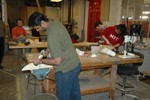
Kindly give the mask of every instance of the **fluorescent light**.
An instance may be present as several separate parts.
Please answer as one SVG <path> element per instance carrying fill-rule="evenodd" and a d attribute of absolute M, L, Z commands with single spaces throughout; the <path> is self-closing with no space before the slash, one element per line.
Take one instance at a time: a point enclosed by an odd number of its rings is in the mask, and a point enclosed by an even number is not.
<path fill-rule="evenodd" d="M 145 7 L 149 7 L 148 3 L 147 5 L 146 3 Z"/>
<path fill-rule="evenodd" d="M 150 14 L 150 11 L 144 11 L 141 13 L 146 14 Z"/>
<path fill-rule="evenodd" d="M 146 16 L 140 16 L 140 18 L 144 20 L 144 19 L 148 19 L 150 17 Z"/>
<path fill-rule="evenodd" d="M 61 0 L 51 0 L 51 2 L 59 2 L 63 0 Z"/>
<path fill-rule="evenodd" d="M 142 19 L 148 19 L 150 17 L 146 16 L 142 16 Z"/>
<path fill-rule="evenodd" d="M 131 16 L 127 18 L 130 20 L 133 18 Z"/>
<path fill-rule="evenodd" d="M 122 16 L 122 20 L 123 19 L 126 17 Z"/>

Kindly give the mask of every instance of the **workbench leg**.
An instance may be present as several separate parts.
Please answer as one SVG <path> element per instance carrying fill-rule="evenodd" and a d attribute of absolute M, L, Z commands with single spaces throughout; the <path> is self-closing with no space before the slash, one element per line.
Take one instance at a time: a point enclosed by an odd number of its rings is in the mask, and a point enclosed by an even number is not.
<path fill-rule="evenodd" d="M 94 69 L 94 73 L 95 75 L 99 75 L 100 73 L 100 69 Z"/>
<path fill-rule="evenodd" d="M 111 89 L 110 90 L 110 100 L 114 100 L 115 90 L 115 86 L 117 73 L 117 65 L 112 65 L 111 75 L 110 82 Z"/>

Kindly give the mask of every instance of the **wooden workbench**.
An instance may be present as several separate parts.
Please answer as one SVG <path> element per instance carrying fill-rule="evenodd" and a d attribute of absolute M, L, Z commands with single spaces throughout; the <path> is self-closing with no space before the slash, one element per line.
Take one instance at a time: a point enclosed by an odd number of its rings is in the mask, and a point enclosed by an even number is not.
<path fill-rule="evenodd" d="M 87 80 L 85 81 L 81 81 L 85 79 L 81 79 L 80 85 L 81 89 L 81 95 L 86 95 L 95 93 L 104 92 L 109 92 L 110 96 L 110 99 L 113 100 L 114 100 L 114 95 L 115 85 L 116 77 L 117 65 L 119 64 L 123 64 L 136 63 L 143 62 L 143 59 L 141 58 L 124 59 L 117 57 L 119 56 L 111 57 L 110 56 L 103 54 L 98 54 L 98 56 L 94 58 L 91 58 L 90 56 L 90 52 L 86 52 L 88 53 L 85 53 L 85 55 L 79 57 L 81 62 L 81 71 L 91 70 L 100 69 L 106 67 L 110 68 L 110 81 L 106 81 L 102 78 L 98 76 L 92 76 L 88 78 L 92 78 L 90 79 L 86 79 Z M 26 57 L 28 63 L 32 62 L 32 58 L 33 59 L 38 57 L 38 53 L 28 53 L 27 52 Z"/>
<path fill-rule="evenodd" d="M 46 48 L 47 46 L 47 42 L 35 42 L 33 43 L 28 44 L 30 45 L 26 45 L 23 43 L 19 43 L 16 45 L 9 45 L 9 48 L 12 49 L 17 49 L 22 48 L 20 49 L 29 48 Z"/>
<path fill-rule="evenodd" d="M 87 42 L 83 41 L 85 42 L 74 43 L 72 44 L 76 47 L 85 47 L 93 45 L 98 45 L 98 42 Z"/>
<path fill-rule="evenodd" d="M 22 49 L 27 48 L 47 48 L 47 42 L 36 42 L 32 43 L 28 44 L 30 45 L 26 45 L 23 43 L 19 43 L 16 45 L 9 45 L 10 50 L 11 49 L 15 49 L 22 48 Z M 73 45 L 76 47 L 87 47 L 93 45 L 98 45 L 98 43 L 94 42 L 81 42 L 79 43 L 74 43 Z"/>

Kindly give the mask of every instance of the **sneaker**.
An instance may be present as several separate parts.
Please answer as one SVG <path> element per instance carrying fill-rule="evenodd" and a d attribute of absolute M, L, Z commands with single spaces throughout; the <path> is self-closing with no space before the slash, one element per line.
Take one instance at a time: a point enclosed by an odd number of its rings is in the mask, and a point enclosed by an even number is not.
<path fill-rule="evenodd" d="M 1 64 L 0 66 L 0 70 L 3 70 L 4 68 Z"/>

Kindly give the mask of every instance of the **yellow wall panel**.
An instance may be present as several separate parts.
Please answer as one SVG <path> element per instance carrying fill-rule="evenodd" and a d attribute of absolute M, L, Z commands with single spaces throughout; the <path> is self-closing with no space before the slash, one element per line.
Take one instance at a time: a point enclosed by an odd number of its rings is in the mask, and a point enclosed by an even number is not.
<path fill-rule="evenodd" d="M 110 5 L 110 0 L 101 0 L 101 16 L 100 17 L 102 18 L 99 18 L 103 21 L 108 21 L 109 19 Z"/>

